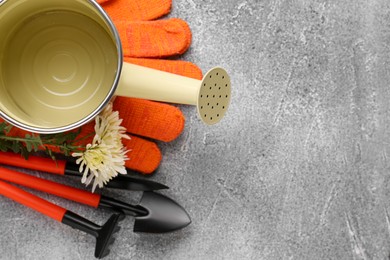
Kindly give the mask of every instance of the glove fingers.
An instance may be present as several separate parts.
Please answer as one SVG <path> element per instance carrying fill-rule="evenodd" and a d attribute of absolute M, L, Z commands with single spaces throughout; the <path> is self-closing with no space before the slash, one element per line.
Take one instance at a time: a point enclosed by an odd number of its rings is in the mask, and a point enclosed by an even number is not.
<path fill-rule="evenodd" d="M 172 105 L 140 99 L 121 97 L 116 97 L 114 104 L 113 109 L 120 112 L 120 116 L 123 120 L 122 125 L 126 128 L 129 133 L 166 142 L 172 141 L 180 135 L 184 128 L 185 119 L 181 111 Z"/>
<path fill-rule="evenodd" d="M 135 58 L 125 57 L 124 60 L 130 63 L 163 71 L 176 74 L 183 76 L 192 78 L 197 79 L 202 79 L 202 72 L 200 68 L 194 64 L 190 62 L 179 60 L 169 60 L 151 59 Z"/>
<path fill-rule="evenodd" d="M 182 54 L 190 47 L 192 34 L 188 25 L 185 21 L 175 18 L 170 19 L 146 22 L 137 22 L 122 20 L 115 20 L 114 22 L 122 40 L 122 45 L 124 56 L 149 58 L 154 57 L 164 57 Z"/>
<path fill-rule="evenodd" d="M 162 157 L 160 150 L 155 143 L 132 135 L 130 140 L 124 139 L 123 140 L 124 145 L 129 149 L 127 156 L 130 159 L 126 161 L 125 166 L 130 169 L 140 172 L 144 174 L 151 174 L 157 169 L 160 164 Z"/>
<path fill-rule="evenodd" d="M 139 20 L 151 20 L 156 19 L 160 17 L 169 13 L 171 8 L 172 2 L 171 0 L 99 0 L 99 2 L 109 15 L 113 19 Z"/>

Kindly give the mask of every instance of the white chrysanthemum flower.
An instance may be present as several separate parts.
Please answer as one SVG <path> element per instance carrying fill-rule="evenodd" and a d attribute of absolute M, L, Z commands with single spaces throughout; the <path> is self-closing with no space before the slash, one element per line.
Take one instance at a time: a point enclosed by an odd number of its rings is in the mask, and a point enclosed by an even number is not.
<path fill-rule="evenodd" d="M 75 162 L 80 165 L 79 171 L 83 173 L 82 182 L 88 185 L 94 180 L 92 190 L 93 192 L 95 190 L 96 186 L 103 187 L 106 183 L 119 174 L 126 174 L 125 161 L 128 160 L 127 153 L 128 152 L 124 147 L 121 140 L 123 138 L 129 139 L 129 136 L 125 134 L 126 130 L 125 128 L 121 126 L 122 121 L 119 117 L 118 111 L 113 112 L 111 102 L 95 119 L 95 135 L 91 144 L 87 144 L 85 151 L 71 154 L 74 157 L 79 157 Z"/>

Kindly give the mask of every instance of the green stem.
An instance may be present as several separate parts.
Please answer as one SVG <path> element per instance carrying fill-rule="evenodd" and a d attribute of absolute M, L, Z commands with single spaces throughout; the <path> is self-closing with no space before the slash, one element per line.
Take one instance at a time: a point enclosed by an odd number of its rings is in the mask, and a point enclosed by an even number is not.
<path fill-rule="evenodd" d="M 3 136 L 0 135 L 0 139 L 6 140 L 7 141 L 11 141 L 26 142 L 33 142 L 33 140 L 29 140 L 24 138 L 17 137 Z M 41 141 L 40 143 L 42 143 Z"/>
<path fill-rule="evenodd" d="M 55 138 L 54 140 L 48 139 L 50 140 L 43 141 L 38 137 L 32 137 L 35 139 L 29 139 L 18 137 L 14 137 L 10 136 L 0 135 L 0 139 L 8 141 L 14 141 L 26 143 L 28 142 L 31 143 L 35 143 L 43 146 L 46 145 L 50 145 L 59 147 L 60 150 L 66 150 L 70 152 L 78 151 L 84 147 L 80 145 L 66 144 L 56 144 L 55 142 Z"/>

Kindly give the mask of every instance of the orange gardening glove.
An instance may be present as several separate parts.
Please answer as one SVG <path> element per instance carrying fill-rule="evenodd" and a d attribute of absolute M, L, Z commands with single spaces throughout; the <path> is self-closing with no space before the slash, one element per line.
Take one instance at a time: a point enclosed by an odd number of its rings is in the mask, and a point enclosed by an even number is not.
<path fill-rule="evenodd" d="M 195 65 L 186 61 L 159 59 L 182 54 L 189 48 L 191 42 L 191 32 L 186 22 L 178 19 L 153 20 L 169 13 L 171 8 L 171 0 L 100 0 L 99 2 L 113 20 L 120 34 L 123 47 L 124 61 L 177 74 L 198 79 L 202 79 L 202 71 Z M 123 120 L 122 124 L 127 130 L 132 139 L 123 141 L 125 146 L 129 151 L 128 156 L 131 159 L 126 161 L 126 167 L 147 174 L 152 173 L 160 164 L 162 156 L 157 144 L 141 137 L 167 142 L 172 141 L 180 135 L 183 130 L 185 121 L 183 114 L 177 107 L 163 103 L 133 98 L 116 97 L 114 104 L 114 110 L 119 111 L 119 115 Z M 82 127 L 79 137 L 94 132 L 94 121 Z M 27 132 L 14 128 L 9 135 L 16 136 L 24 136 Z M 92 141 L 87 139 L 86 143 Z"/>

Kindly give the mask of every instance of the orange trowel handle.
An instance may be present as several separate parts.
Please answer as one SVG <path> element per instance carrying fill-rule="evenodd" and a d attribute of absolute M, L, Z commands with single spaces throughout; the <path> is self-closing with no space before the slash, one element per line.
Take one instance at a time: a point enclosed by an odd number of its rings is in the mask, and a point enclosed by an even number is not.
<path fill-rule="evenodd" d="M 66 161 L 57 160 L 55 161 L 49 158 L 40 157 L 36 156 L 29 156 L 28 160 L 24 159 L 19 154 L 8 152 L 0 152 L 0 164 L 10 165 L 22 168 L 26 168 L 34 170 L 52 173 L 61 175 L 65 174 Z"/>
<path fill-rule="evenodd" d="M 62 220 L 67 210 L 52 203 L 40 198 L 21 189 L 0 180 L 0 194 L 13 200 L 37 211 L 58 221 L 62 222 Z"/>
<path fill-rule="evenodd" d="M 87 205 L 97 208 L 99 205 L 101 196 L 90 192 L 72 187 L 51 181 L 43 179 L 33 176 L 1 167 L 0 168 L 0 179 L 14 183 L 37 190 L 52 194 L 63 198 Z"/>

